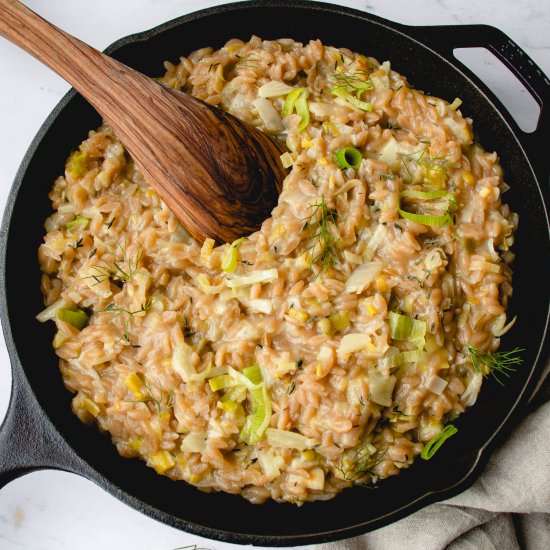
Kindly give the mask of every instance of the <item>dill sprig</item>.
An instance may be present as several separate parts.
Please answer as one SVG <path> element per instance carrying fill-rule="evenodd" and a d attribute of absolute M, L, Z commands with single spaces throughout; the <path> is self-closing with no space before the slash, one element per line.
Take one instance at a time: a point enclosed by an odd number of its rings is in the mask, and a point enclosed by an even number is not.
<path fill-rule="evenodd" d="M 133 311 L 118 307 L 113 304 L 111 304 L 104 309 L 100 311 L 127 315 L 122 338 L 126 343 L 130 344 L 129 332 L 131 323 L 134 316 L 138 314 L 147 312 L 151 308 L 153 302 L 151 297 L 146 302 L 142 304 L 138 310 Z"/>
<path fill-rule="evenodd" d="M 501 377 L 509 378 L 511 374 L 516 371 L 516 367 L 524 361 L 518 354 L 526 350 L 517 347 L 509 351 L 489 353 L 475 347 L 468 345 L 467 350 L 475 370 L 482 373 L 485 377 L 491 375 L 499 385 L 504 386 Z"/>
<path fill-rule="evenodd" d="M 140 248 L 133 257 L 129 256 L 126 245 L 121 245 L 121 254 L 110 264 L 106 263 L 89 266 L 93 274 L 83 278 L 85 279 L 93 279 L 96 285 L 106 280 L 116 280 L 124 282 L 129 282 L 138 271 L 139 266 L 142 256 L 142 251 Z"/>
<path fill-rule="evenodd" d="M 337 72 L 332 75 L 331 80 L 332 86 L 331 90 L 343 89 L 347 92 L 359 95 L 363 92 L 373 88 L 373 84 L 369 77 L 369 73 L 367 71 L 359 70 L 349 72 Z"/>
<path fill-rule="evenodd" d="M 433 156 L 426 155 L 427 149 L 423 150 L 419 158 L 415 161 L 417 165 L 422 166 L 427 166 L 443 171 L 447 173 L 447 168 L 457 168 L 456 164 L 452 163 L 445 158 L 449 155 Z"/>
<path fill-rule="evenodd" d="M 312 243 L 308 248 L 311 252 L 310 267 L 319 262 L 321 263 L 324 269 L 328 269 L 335 264 L 336 260 L 337 252 L 334 235 L 331 229 L 331 225 L 335 227 L 336 223 L 337 212 L 327 207 L 323 194 L 320 202 L 310 206 L 312 210 L 311 214 L 306 218 L 302 231 L 309 231 L 308 243 Z"/>
<path fill-rule="evenodd" d="M 174 402 L 174 391 L 167 392 L 161 388 L 158 397 L 155 395 L 151 386 L 147 381 L 138 374 L 136 375 L 142 383 L 148 395 L 142 399 L 136 400 L 126 400 L 126 402 L 147 404 L 152 403 L 159 417 L 170 410 L 173 406 Z"/>
<path fill-rule="evenodd" d="M 428 148 L 424 148 L 421 150 L 417 150 L 410 153 L 398 153 L 401 165 L 407 174 L 409 180 L 413 180 L 413 175 L 409 166 L 409 162 L 413 162 L 418 166 L 427 167 L 435 171 L 444 173 L 447 177 L 449 175 L 448 170 L 450 168 L 457 168 L 456 164 L 452 163 L 445 158 L 449 155 L 433 156 L 428 156 Z"/>
<path fill-rule="evenodd" d="M 337 469 L 342 475 L 344 480 L 353 482 L 366 475 L 373 475 L 374 468 L 384 459 L 387 449 L 387 447 L 382 448 L 371 454 L 365 445 L 359 448 L 348 452 L 341 456 Z"/>
<path fill-rule="evenodd" d="M 236 60 L 235 66 L 251 69 L 255 69 L 259 67 L 260 63 L 260 59 L 253 57 L 244 57 L 236 53 L 237 62 Z"/>

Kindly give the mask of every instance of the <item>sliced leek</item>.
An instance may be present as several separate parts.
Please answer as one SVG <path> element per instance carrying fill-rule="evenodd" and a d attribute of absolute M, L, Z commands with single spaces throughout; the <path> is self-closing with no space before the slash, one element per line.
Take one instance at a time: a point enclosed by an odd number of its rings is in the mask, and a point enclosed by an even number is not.
<path fill-rule="evenodd" d="M 407 316 L 394 312 L 389 313 L 390 334 L 392 339 L 396 340 L 407 341 L 415 345 L 417 348 L 422 349 L 425 343 L 426 325 L 425 321 L 417 320 Z"/>
<path fill-rule="evenodd" d="M 448 212 L 443 215 L 430 215 L 418 214 L 405 211 L 403 209 L 399 209 L 400 216 L 411 221 L 422 224 L 434 227 L 440 227 L 450 225 L 452 224 L 452 218 Z"/>
<path fill-rule="evenodd" d="M 89 320 L 89 316 L 82 310 L 78 309 L 75 310 L 66 308 L 61 308 L 57 310 L 57 316 L 60 320 L 68 323 L 78 329 L 81 330 L 87 325 Z"/>
<path fill-rule="evenodd" d="M 436 436 L 429 440 L 426 444 L 420 455 L 422 459 L 427 460 L 431 459 L 443 444 L 447 440 L 458 432 L 458 430 L 453 424 L 449 424 Z"/>

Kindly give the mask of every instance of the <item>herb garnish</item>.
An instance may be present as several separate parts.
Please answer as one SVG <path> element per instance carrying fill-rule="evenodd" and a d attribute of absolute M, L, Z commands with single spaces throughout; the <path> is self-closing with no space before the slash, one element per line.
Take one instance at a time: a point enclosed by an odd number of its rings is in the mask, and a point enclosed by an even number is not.
<path fill-rule="evenodd" d="M 95 273 L 83 278 L 86 279 L 94 279 L 96 285 L 108 279 L 129 282 L 138 270 L 139 263 L 142 257 L 142 251 L 140 248 L 133 258 L 128 256 L 126 246 L 121 246 L 122 256 L 115 259 L 112 264 L 96 265 L 89 266 Z"/>
<path fill-rule="evenodd" d="M 290 395 L 294 392 L 296 385 L 295 380 L 292 380 L 287 392 L 289 396 Z"/>
<path fill-rule="evenodd" d="M 75 245 L 70 245 L 68 246 L 75 249 L 75 250 L 83 246 L 83 238 L 79 238 L 74 244 Z"/>
<path fill-rule="evenodd" d="M 156 397 L 149 383 L 137 373 L 136 375 L 142 383 L 148 395 L 142 399 L 136 400 L 126 400 L 126 402 L 137 403 L 143 403 L 145 404 L 152 403 L 159 417 L 172 408 L 174 403 L 174 391 L 166 392 L 161 387 L 159 396 Z"/>
<path fill-rule="evenodd" d="M 307 248 L 312 251 L 312 257 L 310 261 L 310 268 L 314 264 L 318 262 L 322 263 L 323 269 L 329 269 L 336 261 L 337 250 L 335 244 L 335 239 L 330 225 L 336 226 L 337 212 L 328 208 L 323 194 L 319 203 L 311 205 L 312 213 L 306 219 L 305 225 L 303 226 L 302 231 L 309 231 L 308 241 L 313 243 Z"/>
<path fill-rule="evenodd" d="M 129 337 L 129 331 L 131 322 L 134 316 L 140 313 L 146 312 L 151 308 L 152 304 L 152 298 L 149 298 L 145 303 L 141 305 L 140 309 L 133 311 L 118 307 L 113 304 L 111 304 L 100 312 L 108 312 L 120 314 L 122 313 L 127 315 L 125 326 L 123 334 L 123 340 L 129 344 L 131 344 Z"/>
<path fill-rule="evenodd" d="M 501 352 L 489 353 L 469 345 L 466 350 L 470 356 L 473 366 L 477 371 L 482 373 L 485 377 L 491 375 L 500 386 L 505 386 L 501 379 L 502 376 L 509 378 L 511 373 L 515 371 L 517 365 L 521 364 L 523 360 L 518 354 L 526 350 L 522 348 L 515 348 L 509 351 Z"/>
<path fill-rule="evenodd" d="M 445 159 L 449 155 L 433 156 L 429 156 L 427 146 L 421 150 L 417 150 L 410 153 L 398 153 L 401 164 L 407 174 L 408 178 L 412 180 L 413 176 L 409 167 L 409 162 L 413 161 L 417 166 L 426 167 L 436 172 L 440 172 L 447 176 L 449 176 L 447 168 L 457 168 L 457 165 Z"/>
<path fill-rule="evenodd" d="M 373 470 L 384 458 L 388 447 L 381 448 L 373 453 L 371 453 L 366 445 L 345 453 L 340 459 L 337 468 L 341 473 L 345 481 L 354 481 L 368 474 L 373 475 Z"/>
<path fill-rule="evenodd" d="M 367 71 L 358 70 L 348 73 L 344 72 L 340 73 L 336 73 L 332 75 L 332 79 L 333 87 L 331 91 L 337 89 L 341 89 L 347 92 L 359 95 L 365 91 L 373 88 L 373 84 L 369 77 L 369 73 Z"/>

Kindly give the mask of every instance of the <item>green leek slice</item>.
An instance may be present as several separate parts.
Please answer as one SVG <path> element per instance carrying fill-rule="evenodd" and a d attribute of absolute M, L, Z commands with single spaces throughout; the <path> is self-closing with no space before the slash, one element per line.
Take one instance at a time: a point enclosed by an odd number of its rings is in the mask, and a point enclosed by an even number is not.
<path fill-rule="evenodd" d="M 309 124 L 310 116 L 307 100 L 309 94 L 306 88 L 296 88 L 286 96 L 281 113 L 283 118 L 290 116 L 295 110 L 301 120 L 298 129 L 301 133 Z"/>
<path fill-rule="evenodd" d="M 403 198 L 408 198 L 424 200 L 431 200 L 441 198 L 447 200 L 447 211 L 453 212 L 457 210 L 457 204 L 455 194 L 444 190 L 433 190 L 425 191 L 410 189 L 406 189 L 399 194 Z"/>
<path fill-rule="evenodd" d="M 426 325 L 425 321 L 417 320 L 407 316 L 394 312 L 389 313 L 390 334 L 392 339 L 397 340 L 405 340 L 415 345 L 419 349 L 423 349 L 425 342 Z"/>
<path fill-rule="evenodd" d="M 306 91 L 299 96 L 295 104 L 296 113 L 297 113 L 301 120 L 301 121 L 298 127 L 299 132 L 301 132 L 308 127 L 310 120 L 310 116 L 309 109 L 307 101 L 308 96 L 308 92 Z"/>
<path fill-rule="evenodd" d="M 363 101 L 352 95 L 346 90 L 341 88 L 333 88 L 331 91 L 332 94 L 342 99 L 350 105 L 355 108 L 369 112 L 373 111 L 374 107 L 372 103 Z"/>
<path fill-rule="evenodd" d="M 66 228 L 70 230 L 81 227 L 83 230 L 87 228 L 90 221 L 90 218 L 89 218 L 82 216 L 77 216 L 75 219 L 67 223 L 66 224 Z"/>
<path fill-rule="evenodd" d="M 436 436 L 429 440 L 426 444 L 420 455 L 422 459 L 427 460 L 431 459 L 443 444 L 447 440 L 458 432 L 458 430 L 453 424 L 449 424 Z"/>
<path fill-rule="evenodd" d="M 80 330 L 81 330 L 87 325 L 89 320 L 89 316 L 82 310 L 78 309 L 74 310 L 66 308 L 61 308 L 57 310 L 57 317 L 62 321 L 66 322 L 71 325 Z"/>
<path fill-rule="evenodd" d="M 224 272 L 228 273 L 232 273 L 236 269 L 238 261 L 238 248 L 240 244 L 244 241 L 244 238 L 239 238 L 232 243 L 225 251 L 221 261 L 221 267 Z"/>
<path fill-rule="evenodd" d="M 253 410 L 252 414 L 248 415 L 240 434 L 241 440 L 250 445 L 257 443 L 261 438 L 269 425 L 272 411 L 271 404 L 267 389 L 260 370 L 258 366 L 254 365 L 243 370 L 243 374 L 254 386 L 249 389 Z"/>
<path fill-rule="evenodd" d="M 430 215 L 418 214 L 409 212 L 399 209 L 400 216 L 411 221 L 422 224 L 434 227 L 439 227 L 446 226 L 452 224 L 452 218 L 448 212 L 443 215 Z"/>
<path fill-rule="evenodd" d="M 213 377 L 208 380 L 208 383 L 212 391 L 215 392 L 235 385 L 234 379 L 229 375 L 226 374 Z"/>
<path fill-rule="evenodd" d="M 338 166 L 344 169 L 351 168 L 358 169 L 361 163 L 362 157 L 361 152 L 357 148 L 353 147 L 345 147 L 338 150 L 335 154 L 335 159 Z"/>

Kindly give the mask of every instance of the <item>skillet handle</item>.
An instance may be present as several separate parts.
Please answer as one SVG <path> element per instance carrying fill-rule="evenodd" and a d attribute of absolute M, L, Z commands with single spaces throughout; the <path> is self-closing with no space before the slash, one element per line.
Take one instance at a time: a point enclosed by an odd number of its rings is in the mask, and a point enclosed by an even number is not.
<path fill-rule="evenodd" d="M 85 475 L 87 467 L 60 435 L 42 411 L 36 399 L 28 387 L 28 383 L 17 367 L 13 371 L 12 394 L 6 417 L 0 428 L 0 489 L 14 479 L 35 470 L 46 469 L 57 469 Z"/>
<path fill-rule="evenodd" d="M 530 161 L 534 163 L 535 172 L 541 184 L 548 184 L 550 176 L 550 165 L 547 158 L 550 145 L 550 79 L 544 73 L 522 49 L 502 31 L 489 25 L 458 25 L 446 26 L 407 27 L 407 31 L 414 37 L 454 64 L 460 63 L 453 55 L 454 48 L 484 47 L 496 56 L 516 77 L 526 88 L 538 104 L 541 110 L 537 127 L 532 133 L 522 131 L 511 116 L 507 116 L 507 121 L 513 128 L 515 134 L 529 153 Z M 464 72 L 479 83 L 479 78 L 465 66 Z M 505 109 L 497 100 L 500 112 Z"/>

